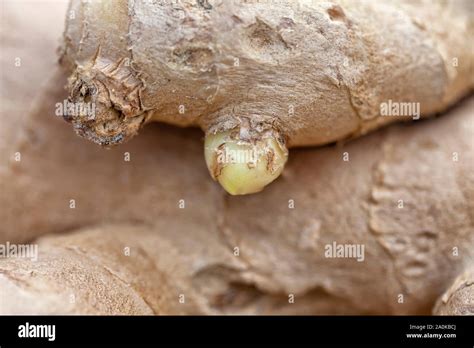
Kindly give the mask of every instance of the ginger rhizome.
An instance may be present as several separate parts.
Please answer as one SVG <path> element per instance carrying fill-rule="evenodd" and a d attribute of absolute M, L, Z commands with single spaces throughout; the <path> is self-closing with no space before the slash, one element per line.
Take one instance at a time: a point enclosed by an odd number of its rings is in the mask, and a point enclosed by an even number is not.
<path fill-rule="evenodd" d="M 469 1 L 432 2 L 390 1 L 211 1 L 206 7 L 200 1 L 184 0 L 172 5 L 168 2 L 139 0 L 99 1 L 72 0 L 64 38 L 61 62 L 71 70 L 68 87 L 70 100 L 77 103 L 92 102 L 96 104 L 95 118 L 83 113 L 67 117 L 77 133 L 101 145 L 119 144 L 134 136 L 146 122 L 160 121 L 180 126 L 198 126 L 210 137 L 226 138 L 228 132 L 242 134 L 241 129 L 251 125 L 250 133 L 259 133 L 259 127 L 270 130 L 278 137 L 267 140 L 283 155 L 276 168 L 267 159 L 256 165 L 250 160 L 247 167 L 232 165 L 226 166 L 220 181 L 212 161 L 207 161 L 210 173 L 231 193 L 247 193 L 259 191 L 279 174 L 288 147 L 318 145 L 355 137 L 396 120 L 413 119 L 415 115 L 381 115 L 381 106 L 390 101 L 397 103 L 415 103 L 418 115 L 427 116 L 443 110 L 468 92 L 473 85 L 472 68 L 473 53 L 465 39 L 474 35 Z M 224 177 L 237 184 L 239 189 L 226 185 Z M 234 138 L 230 142 L 248 141 Z M 261 172 L 266 165 L 269 171 Z"/>

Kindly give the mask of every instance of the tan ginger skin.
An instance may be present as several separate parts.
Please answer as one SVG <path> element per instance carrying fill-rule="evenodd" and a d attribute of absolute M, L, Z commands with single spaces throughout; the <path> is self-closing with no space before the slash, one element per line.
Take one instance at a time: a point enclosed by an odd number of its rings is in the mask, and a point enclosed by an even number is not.
<path fill-rule="evenodd" d="M 466 100 L 442 117 L 412 125 L 394 125 L 344 145 L 294 151 L 280 180 L 258 195 L 230 197 L 207 179 L 207 171 L 200 157 L 201 135 L 197 130 L 150 125 L 133 141 L 106 151 L 77 137 L 71 137 L 66 124 L 55 117 L 56 103 L 64 101 L 66 76 L 58 72 L 45 87 L 39 87 L 55 67 L 54 49 L 61 29 L 56 19 L 66 12 L 54 1 L 47 7 L 25 6 L 13 16 L 12 7 L 18 2 L 6 2 L 8 26 L 16 29 L 0 33 L 4 49 L 0 53 L 5 62 L 1 83 L 9 82 L 0 102 L 0 222 L 0 243 L 38 243 L 38 261 L 0 257 L 0 313 L 161 314 L 198 313 L 299 314 L 430 314 L 437 299 L 436 314 L 468 314 L 474 297 L 471 270 L 474 263 L 474 153 L 472 134 L 474 100 Z M 346 258 L 324 258 L 324 246 L 333 242 L 365 244 L 364 262 Z M 18 56 L 36 58 L 23 60 L 21 70 L 11 63 Z M 183 292 L 187 297 L 184 305 L 177 300 Z M 398 199 L 404 199 L 404 209 L 398 209 Z M 295 303 L 288 303 L 289 293 L 294 295 Z M 70 198 L 76 201 L 75 209 L 70 209 Z M 16 152 L 21 153 L 21 162 L 14 159 Z M 179 208 L 180 200 L 185 200 L 185 209 Z M 124 247 L 130 247 L 130 256 L 125 255 Z M 130 155 L 130 162 L 123 161 L 126 153 Z M 241 256 L 233 254 L 237 245 Z"/>
<path fill-rule="evenodd" d="M 421 115 L 426 116 L 441 111 L 467 93 L 473 85 L 473 53 L 466 41 L 474 33 L 469 1 L 398 1 L 229 1 L 179 1 L 172 5 L 166 1 L 84 1 L 72 0 L 69 11 L 75 14 L 67 19 L 61 62 L 72 70 L 68 85 L 70 102 L 95 102 L 95 114 L 67 115 L 77 133 L 100 145 L 115 145 L 131 138 L 147 122 L 160 121 L 180 126 L 198 126 L 206 133 L 214 147 L 206 147 L 206 159 L 210 173 L 233 195 L 259 191 L 281 173 L 286 160 L 288 147 L 318 145 L 358 136 L 387 123 L 406 118 L 380 116 L 380 105 L 390 101 L 419 103 Z M 234 150 L 259 149 L 258 160 L 237 165 L 217 163 L 218 146 L 225 147 L 229 142 Z"/>

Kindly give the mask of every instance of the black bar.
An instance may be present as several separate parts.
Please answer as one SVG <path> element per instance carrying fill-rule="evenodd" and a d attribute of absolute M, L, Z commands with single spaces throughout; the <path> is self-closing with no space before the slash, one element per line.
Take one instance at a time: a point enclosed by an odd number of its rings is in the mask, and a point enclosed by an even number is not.
<path fill-rule="evenodd" d="M 351 345 L 364 344 L 388 344 L 397 345 L 404 344 L 431 347 L 441 345 L 474 347 L 474 317 L 384 316 L 357 317 L 353 316 L 195 316 L 106 316 L 0 316 L 0 348 L 7 348 L 14 345 L 29 345 L 100 344 L 125 344 L 135 346 L 142 343 L 220 344 L 234 343 L 247 344 L 327 344 Z M 30 338 L 19 337 L 20 328 L 25 332 L 27 322 L 30 330 L 32 325 L 55 325 L 55 341 L 49 341 L 47 337 L 39 338 Z M 410 338 L 406 334 L 437 334 L 455 336 L 436 338 L 432 337 Z"/>

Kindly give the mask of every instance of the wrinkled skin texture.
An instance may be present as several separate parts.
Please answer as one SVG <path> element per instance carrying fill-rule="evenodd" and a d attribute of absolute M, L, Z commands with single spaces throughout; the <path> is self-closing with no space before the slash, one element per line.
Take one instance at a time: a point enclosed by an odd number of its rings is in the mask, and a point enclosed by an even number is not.
<path fill-rule="evenodd" d="M 208 133 L 230 130 L 250 121 L 254 127 L 271 126 L 285 138 L 288 147 L 323 144 L 360 135 L 395 120 L 408 117 L 380 117 L 380 104 L 388 101 L 420 103 L 422 116 L 441 111 L 467 93 L 473 86 L 473 52 L 464 40 L 474 34 L 472 2 L 465 0 L 445 1 L 280 1 L 211 1 L 207 4 L 192 0 L 179 1 L 173 5 L 166 1 L 125 0 L 84 2 L 72 0 L 65 35 L 61 61 L 71 72 L 68 89 L 70 100 L 77 103 L 93 101 L 98 105 L 94 119 L 84 114 L 65 117 L 72 122 L 77 133 L 98 144 L 111 145 L 120 143 L 134 136 L 144 123 L 154 120 L 182 126 L 198 126 Z"/>
<path fill-rule="evenodd" d="M 474 268 L 471 268 L 456 278 L 452 285 L 438 300 L 434 309 L 434 314 L 441 315 L 474 315 Z"/>

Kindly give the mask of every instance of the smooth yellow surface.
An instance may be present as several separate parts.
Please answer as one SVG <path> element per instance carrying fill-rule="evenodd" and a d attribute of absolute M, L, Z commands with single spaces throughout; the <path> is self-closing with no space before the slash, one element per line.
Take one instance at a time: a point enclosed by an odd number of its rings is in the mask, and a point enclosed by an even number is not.
<path fill-rule="evenodd" d="M 240 195 L 253 193 L 261 191 L 264 187 L 274 180 L 281 174 L 287 159 L 287 151 L 281 147 L 275 139 L 267 138 L 258 141 L 255 145 L 250 143 L 230 138 L 230 132 L 221 133 L 207 136 L 205 142 L 205 157 L 207 166 L 212 176 L 215 171 L 214 168 L 222 167 L 215 178 L 227 192 L 233 195 Z M 273 151 L 273 164 L 269 166 L 268 159 L 268 154 Z M 230 154 L 235 154 L 235 156 L 223 156 L 222 153 L 227 151 Z M 219 147 L 224 143 L 224 147 Z M 250 159 L 246 162 L 242 160 Z M 247 154 L 248 156 L 240 155 Z"/>

